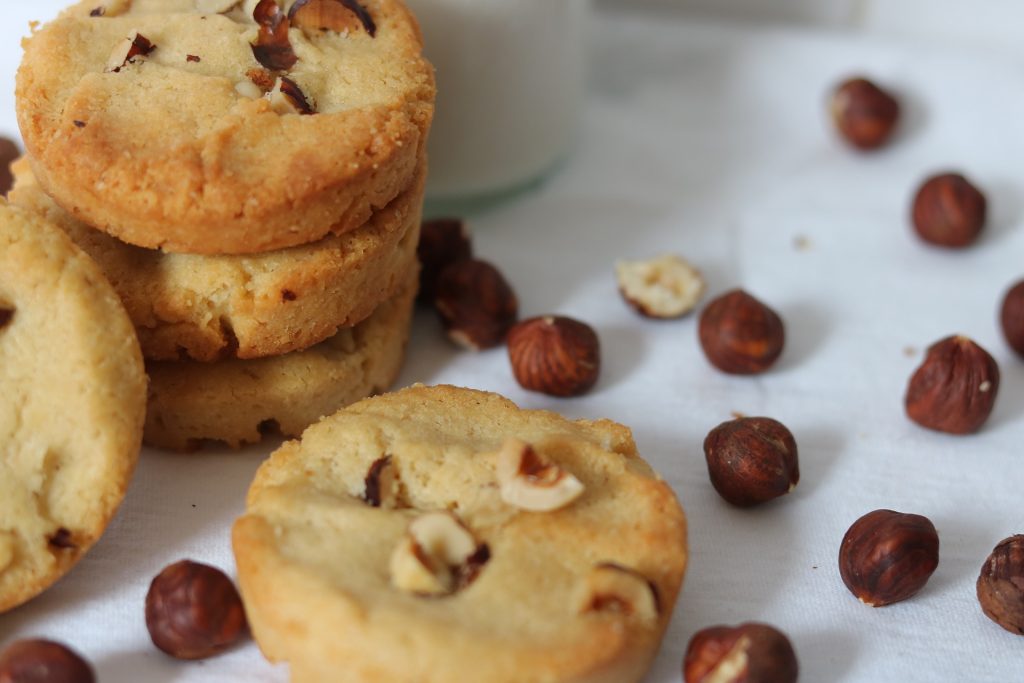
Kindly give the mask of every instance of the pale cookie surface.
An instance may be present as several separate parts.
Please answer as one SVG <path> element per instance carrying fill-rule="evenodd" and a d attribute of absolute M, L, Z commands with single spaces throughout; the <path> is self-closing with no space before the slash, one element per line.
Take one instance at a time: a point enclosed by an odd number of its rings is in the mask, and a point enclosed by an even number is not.
<path fill-rule="evenodd" d="M 253 45 L 260 42 L 254 2 L 212 3 L 199 0 L 85 0 L 25 40 L 25 55 L 17 76 L 18 123 L 40 182 L 59 204 L 85 222 L 135 245 L 175 252 L 211 254 L 255 253 L 299 245 L 356 228 L 412 184 L 433 114 L 434 85 L 432 68 L 422 57 L 418 25 L 401 0 L 364 0 L 352 5 L 367 11 L 374 35 L 355 18 L 343 31 L 285 25 L 293 0 L 285 1 L 276 17 L 278 31 L 296 60 L 286 68 L 268 69 L 257 60 Z M 280 78 L 289 78 L 313 113 L 304 116 L 281 105 Z M 126 53 L 129 35 L 144 47 Z"/>
<path fill-rule="evenodd" d="M 177 362 L 148 362 L 150 381 L 144 441 L 149 445 L 177 450 L 191 450 L 205 441 L 222 442 L 232 447 L 258 442 L 271 425 L 287 436 L 296 436 L 318 419 L 360 399 L 387 390 L 398 374 L 404 360 L 416 290 L 416 267 L 405 274 L 398 292 L 364 321 L 352 328 L 345 328 L 323 342 L 308 349 L 274 357 L 251 360 L 227 360 L 215 363 Z"/>
<path fill-rule="evenodd" d="M 30 213 L 0 203 L 0 468 L 0 613 L 29 600 L 65 574 L 100 537 L 123 497 L 137 460 L 141 440 L 146 382 L 140 350 L 130 322 L 118 298 L 97 267 L 62 231 Z"/>
<path fill-rule="evenodd" d="M 301 440 L 285 444 L 260 469 L 249 492 L 247 512 L 234 526 L 233 541 L 243 596 L 256 640 L 269 660 L 289 662 L 295 683 L 344 679 L 353 683 L 412 681 L 419 683 L 627 683 L 640 681 L 657 649 L 678 595 L 686 564 L 686 519 L 672 491 L 638 455 L 629 429 L 607 420 L 573 422 L 550 412 L 522 410 L 498 395 L 458 388 L 418 386 L 355 404 L 305 431 Z M 521 467 L 518 482 L 507 481 L 509 446 L 528 444 L 541 467 Z M 521 487 L 563 489 L 525 497 Z M 523 509 L 543 497 L 547 512 Z"/>
<path fill-rule="evenodd" d="M 312 244 L 250 256 L 205 256 L 164 253 L 132 246 L 85 225 L 57 206 L 36 182 L 26 159 L 13 164 L 17 184 L 10 194 L 11 203 L 39 213 L 62 228 L 84 250 L 96 260 L 121 297 L 136 328 L 145 358 L 152 360 L 185 359 L 211 361 L 227 357 L 256 358 L 303 350 L 368 317 L 380 304 L 395 295 L 405 282 L 407 273 L 414 268 L 426 171 L 423 163 L 412 187 L 375 214 L 365 226 L 342 235 L 332 235 Z"/>

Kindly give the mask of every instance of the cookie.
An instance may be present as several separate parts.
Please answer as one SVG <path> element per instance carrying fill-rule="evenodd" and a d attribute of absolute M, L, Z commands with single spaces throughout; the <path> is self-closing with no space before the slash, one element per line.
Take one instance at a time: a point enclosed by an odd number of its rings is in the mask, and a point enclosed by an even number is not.
<path fill-rule="evenodd" d="M 235 448 L 258 442 L 268 430 L 296 437 L 310 424 L 344 406 L 389 388 L 401 369 L 410 330 L 417 271 L 415 267 L 406 274 L 399 292 L 364 321 L 352 328 L 345 328 L 317 346 L 280 356 L 250 360 L 229 360 L 208 364 L 192 362 L 148 362 L 150 381 L 144 439 L 148 445 L 175 450 L 193 450 L 205 441 L 221 442 Z"/>
<path fill-rule="evenodd" d="M 97 267 L 61 230 L 30 213 L 0 202 L 0 470 L 0 612 L 16 607 L 40 593 L 71 569 L 100 537 L 123 498 L 140 452 L 146 383 L 141 352 L 131 324 L 118 297 Z"/>
<path fill-rule="evenodd" d="M 380 304 L 396 294 L 415 263 L 426 169 L 423 163 L 412 187 L 374 215 L 366 225 L 352 232 L 330 236 L 312 244 L 253 256 L 206 256 L 164 253 L 132 246 L 85 225 L 58 207 L 38 185 L 25 159 L 15 163 L 16 185 L 10 196 L 13 203 L 37 212 L 64 229 L 75 242 L 98 262 L 121 297 L 136 328 L 145 358 L 153 360 L 189 359 L 207 362 L 229 357 L 248 359 L 283 354 L 315 345 L 336 333 L 339 328 L 351 326 L 368 317 Z"/>
<path fill-rule="evenodd" d="M 643 677 L 659 645 L 680 589 L 687 559 L 685 517 L 670 487 L 639 457 L 629 429 L 609 421 L 570 421 L 554 413 L 522 410 L 498 395 L 451 387 L 415 387 L 357 403 L 308 429 L 300 440 L 284 444 L 260 469 L 248 494 L 247 513 L 234 524 L 233 541 L 242 592 L 255 638 L 269 660 L 289 662 L 294 683 L 337 680 L 339 671 L 352 683 L 412 681 L 419 683 L 636 682 Z"/>
<path fill-rule="evenodd" d="M 358 228 L 412 183 L 432 118 L 435 92 L 432 68 L 423 58 L 418 24 L 401 0 L 285 2 L 186 0 L 84 0 L 27 38 L 16 87 L 18 121 L 37 176 L 49 195 L 80 220 L 134 245 L 174 252 L 210 254 L 249 254 L 295 246 Z"/>

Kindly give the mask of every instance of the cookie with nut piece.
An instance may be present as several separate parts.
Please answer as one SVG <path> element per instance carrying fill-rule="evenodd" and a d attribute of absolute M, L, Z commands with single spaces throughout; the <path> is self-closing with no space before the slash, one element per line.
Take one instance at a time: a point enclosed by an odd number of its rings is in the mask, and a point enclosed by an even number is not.
<path fill-rule="evenodd" d="M 76 217 L 127 242 L 172 252 L 211 254 L 249 254 L 296 246 L 355 229 L 412 184 L 432 119 L 435 90 L 433 71 L 422 55 L 422 41 L 416 21 L 402 0 L 247 1 L 231 3 L 203 0 L 108 2 L 84 0 L 34 32 L 25 42 L 25 53 L 17 78 L 17 111 L 26 147 L 42 187 Z"/>
<path fill-rule="evenodd" d="M 425 683 L 480 683 L 640 681 L 650 664 L 673 611 L 687 561 L 685 517 L 670 487 L 640 458 L 628 429 L 611 421 L 571 421 L 551 412 L 522 410 L 498 395 L 453 387 L 417 386 L 357 403 L 309 428 L 300 440 L 283 445 L 260 469 L 248 494 L 247 513 L 234 524 L 233 541 L 242 595 L 254 635 L 269 660 L 289 663 L 293 682 L 335 680 L 340 670 L 352 681 L 416 680 Z"/>
<path fill-rule="evenodd" d="M 70 570 L 100 538 L 123 498 L 139 454 L 145 405 L 146 380 L 141 353 L 131 324 L 118 297 L 97 266 L 59 228 L 30 213 L 0 202 L 0 388 L 0 562 L 0 613 L 34 598 Z"/>

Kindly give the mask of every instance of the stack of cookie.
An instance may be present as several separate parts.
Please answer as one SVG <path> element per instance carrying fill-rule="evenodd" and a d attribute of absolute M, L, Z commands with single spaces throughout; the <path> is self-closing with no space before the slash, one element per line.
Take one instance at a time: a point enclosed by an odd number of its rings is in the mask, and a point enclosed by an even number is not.
<path fill-rule="evenodd" d="M 148 444 L 183 450 L 209 439 L 234 446 L 257 441 L 269 427 L 294 436 L 320 417 L 391 385 L 403 359 L 417 283 L 416 253 L 426 173 L 426 140 L 433 112 L 434 84 L 415 20 L 400 0 L 88 0 L 70 8 L 27 40 L 17 85 L 17 109 L 28 157 L 15 164 L 16 184 L 10 199 L 61 226 L 100 266 L 121 297 L 138 334 L 150 378 L 145 436 Z"/>

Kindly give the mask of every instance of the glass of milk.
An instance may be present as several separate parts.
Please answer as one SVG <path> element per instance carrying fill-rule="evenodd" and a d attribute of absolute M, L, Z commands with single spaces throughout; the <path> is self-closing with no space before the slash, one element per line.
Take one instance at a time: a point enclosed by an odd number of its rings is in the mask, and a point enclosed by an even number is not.
<path fill-rule="evenodd" d="M 585 31 L 589 0 L 408 0 L 423 29 L 427 55 L 437 69 L 438 95 L 436 115 L 429 145 L 430 163 L 428 194 L 433 199 L 466 199 L 509 191 L 539 178 L 567 153 L 581 115 L 585 83 Z"/>

